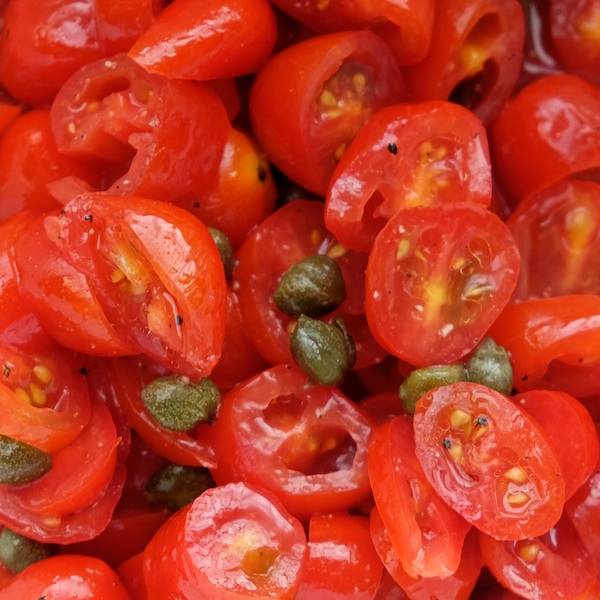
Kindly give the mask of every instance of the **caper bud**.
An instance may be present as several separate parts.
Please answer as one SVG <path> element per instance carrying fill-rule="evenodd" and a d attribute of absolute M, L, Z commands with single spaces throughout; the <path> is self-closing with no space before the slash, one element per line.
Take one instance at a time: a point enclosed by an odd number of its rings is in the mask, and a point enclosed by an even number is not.
<path fill-rule="evenodd" d="M 197 383 L 191 382 L 186 378 L 174 376 L 164 376 L 156 379 L 142 390 L 142 398 L 144 406 L 152 416 L 159 424 L 168 429 L 181 432 L 188 431 L 202 423 L 208 422 L 214 414 L 220 400 L 220 393 L 214 383 L 208 378 L 204 378 Z"/>
<path fill-rule="evenodd" d="M 234 252 L 228 237 L 220 231 L 211 227 L 207 227 L 219 252 L 224 268 L 225 274 L 227 279 L 231 279 L 235 264 Z"/>
<path fill-rule="evenodd" d="M 173 464 L 169 464 L 155 472 L 148 481 L 145 490 L 149 504 L 161 504 L 166 505 L 175 510 L 179 509 L 193 501 L 206 490 L 216 485 L 208 469 L 200 467 L 184 466 Z"/>
<path fill-rule="evenodd" d="M 404 409 L 407 414 L 414 414 L 416 404 L 419 399 L 429 391 L 435 388 L 459 382 L 466 381 L 466 373 L 463 365 L 438 365 L 416 369 L 410 373 L 400 386 L 399 393 Z"/>
<path fill-rule="evenodd" d="M 8 569 L 14 573 L 18 573 L 30 565 L 34 563 L 49 557 L 55 553 L 53 546 L 37 541 L 28 538 L 5 527 L 0 533 L 0 562 Z"/>
<path fill-rule="evenodd" d="M 471 357 L 466 366 L 468 381 L 479 383 L 506 395 L 511 395 L 513 388 L 513 371 L 508 354 L 504 348 L 496 344 L 494 340 L 490 337 L 486 337 L 481 342 Z"/>
<path fill-rule="evenodd" d="M 0 435 L 0 484 L 23 484 L 36 480 L 50 470 L 52 463 L 52 459 L 51 455 L 36 447 L 4 435 Z"/>
<path fill-rule="evenodd" d="M 347 332 L 342 319 L 338 317 L 334 324 L 328 324 L 301 314 L 294 330 L 290 336 L 290 344 L 293 359 L 309 377 L 312 382 L 330 386 L 339 385 L 343 380 L 347 370 L 354 366 L 356 359 L 356 350 L 352 339 Z"/>
<path fill-rule="evenodd" d="M 275 292 L 273 298 L 278 309 L 289 316 L 296 318 L 303 314 L 313 318 L 319 318 L 335 310 L 346 298 L 346 289 L 342 272 L 337 262 L 328 256 L 316 254 L 307 257 L 294 265 L 283 275 Z"/>

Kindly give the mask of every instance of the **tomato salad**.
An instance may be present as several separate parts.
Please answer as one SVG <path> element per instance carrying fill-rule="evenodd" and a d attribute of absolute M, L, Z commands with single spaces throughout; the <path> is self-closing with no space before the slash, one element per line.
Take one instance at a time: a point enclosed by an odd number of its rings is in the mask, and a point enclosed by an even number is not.
<path fill-rule="evenodd" d="M 2 0 L 0 17 L 0 599 L 223 600 L 600 599 L 600 442 L 600 2 L 596 0 L 313 0 Z"/>

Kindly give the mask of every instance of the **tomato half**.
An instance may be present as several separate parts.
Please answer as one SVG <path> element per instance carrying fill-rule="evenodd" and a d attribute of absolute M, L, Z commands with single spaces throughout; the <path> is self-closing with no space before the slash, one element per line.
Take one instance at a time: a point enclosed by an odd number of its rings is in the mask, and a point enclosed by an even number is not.
<path fill-rule="evenodd" d="M 366 274 L 365 309 L 370 328 L 378 342 L 392 354 L 413 365 L 419 366 L 453 363 L 474 348 L 509 300 L 517 280 L 519 265 L 518 251 L 506 225 L 492 213 L 479 206 L 462 203 L 452 203 L 433 206 L 420 206 L 401 210 L 389 220 L 376 239 L 369 258 Z"/>
<path fill-rule="evenodd" d="M 367 442 L 372 429 L 371 421 L 336 388 L 310 384 L 307 377 L 298 367 L 282 364 L 267 370 L 222 396 L 212 431 L 219 464 L 212 472 L 215 481 L 220 484 L 232 481 L 248 481 L 262 486 L 276 494 L 289 511 L 300 519 L 308 519 L 314 512 L 329 512 L 350 509 L 369 495 L 367 464 Z"/>
<path fill-rule="evenodd" d="M 463 517 L 482 531 L 499 540 L 519 540 L 544 534 L 558 522 L 565 504 L 565 486 L 562 467 L 554 449 L 536 422 L 527 413 L 505 396 L 480 384 L 470 383 L 459 383 L 441 387 L 429 392 L 417 402 L 414 418 L 416 454 L 430 483 L 445 501 Z"/>
<path fill-rule="evenodd" d="M 347 247 L 364 252 L 369 251 L 377 234 L 389 219 L 401 209 L 407 207 L 462 201 L 488 206 L 491 198 L 491 169 L 485 129 L 479 120 L 469 111 L 457 105 L 442 100 L 417 103 L 403 103 L 381 109 L 360 130 L 342 156 L 333 174 L 327 194 L 325 218 L 328 229 Z"/>
<path fill-rule="evenodd" d="M 279 600 L 292 600 L 295 596 L 308 551 L 307 542 L 302 525 L 287 512 L 277 498 L 267 491 L 248 483 L 235 483 L 208 490 L 187 507 L 177 513 L 163 525 L 144 551 L 144 574 L 149 600 L 161 600 L 184 597 L 190 600 L 203 600 L 210 597 L 231 600 L 247 598 L 271 598 Z"/>

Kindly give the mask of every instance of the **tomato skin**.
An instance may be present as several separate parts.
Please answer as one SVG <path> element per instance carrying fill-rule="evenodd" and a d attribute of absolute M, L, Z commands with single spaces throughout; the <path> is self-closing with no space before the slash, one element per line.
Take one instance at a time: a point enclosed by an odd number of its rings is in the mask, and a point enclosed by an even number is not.
<path fill-rule="evenodd" d="M 310 384 L 306 375 L 296 366 L 282 364 L 265 371 L 223 395 L 211 430 L 219 462 L 218 468 L 210 471 L 218 484 L 242 480 L 260 485 L 276 494 L 287 509 L 299 519 L 308 519 L 314 512 L 332 512 L 350 509 L 369 496 L 367 465 L 367 442 L 372 430 L 371 421 L 348 399 L 336 388 Z"/>
<path fill-rule="evenodd" d="M 125 587 L 127 588 L 132 600 L 148 600 L 148 595 L 143 576 L 143 553 L 141 552 L 124 561 L 118 566 L 115 571 Z"/>
<path fill-rule="evenodd" d="M 408 415 L 400 415 L 379 426 L 370 438 L 368 463 L 370 480 L 377 509 L 377 514 L 386 530 L 391 544 L 406 573 L 412 578 L 449 577 L 459 568 L 462 547 L 470 525 L 461 517 L 440 497 L 429 483 L 415 455 L 412 420 Z"/>
<path fill-rule="evenodd" d="M 34 563 L 15 576 L 9 584 L 0 590 L 0 599 L 5 600 L 43 598 L 47 600 L 66 600 L 70 598 L 76 598 L 80 600 L 95 600 L 99 598 L 110 598 L 114 600 L 131 600 L 130 596 L 114 571 L 102 561 L 96 558 L 73 554 L 73 555 L 54 556 Z"/>
<path fill-rule="evenodd" d="M 380 109 L 360 130 L 342 156 L 332 176 L 326 199 L 325 218 L 328 229 L 347 247 L 366 253 L 370 250 L 376 236 L 390 218 L 403 208 L 419 205 L 431 205 L 457 201 L 471 202 L 487 207 L 490 203 L 492 183 L 486 132 L 480 121 L 468 110 L 445 101 L 398 104 Z"/>
<path fill-rule="evenodd" d="M 403 100 L 404 86 L 399 69 L 389 49 L 375 34 L 367 31 L 355 31 L 318 36 L 292 45 L 272 57 L 259 72 L 252 86 L 249 104 L 251 121 L 254 134 L 272 162 L 291 179 L 312 192 L 324 196 L 338 158 L 363 123 L 381 107 Z M 355 83 L 352 78 L 357 72 L 364 85 Z M 326 82 L 330 82 L 331 90 L 327 89 Z"/>
<path fill-rule="evenodd" d="M 375 338 L 382 347 L 402 360 L 416 366 L 451 363 L 457 361 L 474 348 L 508 302 L 516 284 L 519 266 L 518 251 L 505 224 L 492 213 L 479 206 L 465 203 L 453 203 L 434 206 L 419 206 L 401 210 L 389 220 L 377 237 L 370 255 L 366 271 L 365 306 L 368 323 Z"/>
<path fill-rule="evenodd" d="M 485 563 L 502 585 L 522 597 L 532 600 L 541 600 L 558 598 L 586 598 L 587 592 L 595 582 L 598 572 L 591 556 L 583 544 L 568 516 L 564 515 L 559 522 L 545 534 L 520 541 L 498 541 L 482 533 L 480 537 L 480 545 Z"/>
<path fill-rule="evenodd" d="M 508 305 L 498 317 L 489 331 L 489 335 L 509 352 L 512 358 L 515 388 L 522 392 L 534 389 L 550 389 L 562 391 L 578 398 L 600 394 L 600 379 L 598 375 L 598 366 L 600 359 L 600 349 L 598 331 L 598 315 L 600 311 L 600 297 L 584 294 L 535 299 Z"/>
<path fill-rule="evenodd" d="M 458 383 L 431 390 L 417 402 L 414 418 L 416 455 L 429 482 L 452 508 L 480 530 L 499 540 L 519 540 L 544 534 L 558 522 L 565 504 L 565 485 L 559 460 L 545 434 L 528 414 L 505 396 L 480 384 L 470 383 Z"/>
<path fill-rule="evenodd" d="M 416 65 L 405 67 L 403 71 L 410 97 L 415 100 L 449 99 L 465 106 L 471 110 L 487 125 L 495 119 L 513 90 L 521 67 L 524 36 L 524 18 L 520 3 L 516 0 L 437 0 L 431 43 L 426 57 Z"/>
<path fill-rule="evenodd" d="M 149 600 L 175 600 L 181 598 L 192 600 L 202 600 L 209 597 L 215 600 L 235 600 L 239 598 L 276 598 L 280 600 L 292 600 L 295 596 L 308 551 L 306 539 L 302 525 L 287 512 L 276 497 L 257 486 L 246 483 L 235 483 L 208 490 L 187 507 L 179 511 L 164 524 L 144 551 L 144 574 Z"/>
<path fill-rule="evenodd" d="M 538 192 L 563 178 L 600 167 L 600 90 L 589 82 L 575 76 L 561 74 L 541 78 L 524 87 L 504 109 L 489 131 L 490 149 L 498 181 L 507 198 L 514 206 L 526 196 Z"/>
<path fill-rule="evenodd" d="M 275 44 L 277 32 L 275 16 L 267 0 L 228 0 L 224 3 L 219 0 L 206 0 L 200 5 L 193 0 L 179 0 L 165 8 L 150 27 L 138 38 L 129 52 L 129 56 L 150 73 L 178 79 L 206 80 L 239 76 L 255 72 L 269 55 Z"/>

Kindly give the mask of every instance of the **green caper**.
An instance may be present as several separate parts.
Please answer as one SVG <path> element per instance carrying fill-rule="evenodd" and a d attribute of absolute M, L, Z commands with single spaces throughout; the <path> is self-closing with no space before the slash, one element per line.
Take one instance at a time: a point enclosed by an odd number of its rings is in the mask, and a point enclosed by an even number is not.
<path fill-rule="evenodd" d="M 56 553 L 53 546 L 37 541 L 28 538 L 5 527 L 0 533 L 0 562 L 8 569 L 14 573 L 18 573 L 30 565 L 34 563 L 49 557 Z"/>
<path fill-rule="evenodd" d="M 36 480 L 50 470 L 52 463 L 52 459 L 51 455 L 36 447 L 4 435 L 0 435 L 0 484 L 21 484 L 30 482 Z"/>
<path fill-rule="evenodd" d="M 322 317 L 336 309 L 346 299 L 346 288 L 342 272 L 337 262 L 328 256 L 316 254 L 307 257 L 294 265 L 283 275 L 273 297 L 276 306 L 284 313 L 294 318 L 298 318 L 302 314 L 314 318 Z"/>
<path fill-rule="evenodd" d="M 153 474 L 147 483 L 145 490 L 149 504 L 164 504 L 177 511 L 191 502 L 206 490 L 216 485 L 208 469 L 200 467 L 185 466 L 170 464 L 161 468 Z"/>
<path fill-rule="evenodd" d="M 219 252 L 224 267 L 226 278 L 231 280 L 235 264 L 234 252 L 228 237 L 220 231 L 211 227 L 207 227 Z"/>
<path fill-rule="evenodd" d="M 144 406 L 156 421 L 164 427 L 168 429 L 181 432 L 190 430 L 202 423 L 210 421 L 215 412 L 220 400 L 220 393 L 214 383 L 208 378 L 204 378 L 197 383 L 191 382 L 186 378 L 174 376 L 164 376 L 156 379 L 142 390 L 142 398 Z"/>
<path fill-rule="evenodd" d="M 342 382 L 348 369 L 355 365 L 356 357 L 356 351 L 352 338 L 348 335 L 343 320 L 338 317 L 334 324 L 328 324 L 301 314 L 294 330 L 290 336 L 290 345 L 293 359 L 309 377 L 312 382 L 330 386 L 338 385 Z"/>
<path fill-rule="evenodd" d="M 419 399 L 429 391 L 433 389 L 441 386 L 459 382 L 466 381 L 466 373 L 463 365 L 438 365 L 414 370 L 409 375 L 401 384 L 399 390 L 399 394 L 403 404 L 404 410 L 409 414 L 414 414 L 416 404 Z"/>
<path fill-rule="evenodd" d="M 468 380 L 474 382 L 479 383 L 502 393 L 506 395 L 510 395 L 513 389 L 513 371 L 508 354 L 504 348 L 497 345 L 491 337 L 486 337 L 481 342 L 471 357 L 466 366 Z"/>

